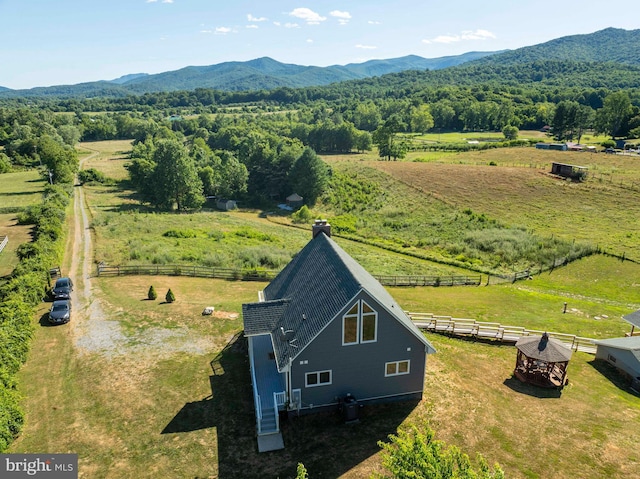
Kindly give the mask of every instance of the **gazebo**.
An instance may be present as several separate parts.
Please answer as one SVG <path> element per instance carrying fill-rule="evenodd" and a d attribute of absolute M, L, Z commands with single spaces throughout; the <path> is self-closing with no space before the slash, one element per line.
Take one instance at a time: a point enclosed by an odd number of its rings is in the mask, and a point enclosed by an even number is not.
<path fill-rule="evenodd" d="M 566 369 L 572 354 L 571 349 L 560 341 L 552 338 L 546 332 L 541 336 L 524 336 L 518 339 L 515 345 L 518 351 L 514 374 L 520 381 L 538 386 L 550 388 L 562 388 L 566 382 Z"/>

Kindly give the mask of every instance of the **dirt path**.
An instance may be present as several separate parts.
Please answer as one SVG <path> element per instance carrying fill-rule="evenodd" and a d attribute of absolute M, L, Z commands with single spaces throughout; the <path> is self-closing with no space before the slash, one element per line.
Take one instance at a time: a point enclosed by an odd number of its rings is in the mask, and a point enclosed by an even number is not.
<path fill-rule="evenodd" d="M 75 186 L 73 231 L 71 253 L 70 275 L 75 285 L 72 295 L 72 300 L 74 307 L 74 318 L 70 323 L 75 347 L 81 353 L 97 353 L 108 358 L 134 352 L 149 355 L 164 355 L 179 352 L 202 354 L 210 348 L 212 338 L 198 337 L 186 327 L 169 329 L 161 328 L 149 328 L 133 336 L 124 334 L 119 321 L 111 319 L 103 308 L 103 304 L 97 296 L 92 284 L 93 262 L 93 238 L 83 186 Z M 80 168 L 89 160 L 96 157 L 100 152 L 94 151 L 80 162 Z"/>
<path fill-rule="evenodd" d="M 92 272 L 93 242 L 83 187 L 76 185 L 74 197 L 74 231 L 71 252 L 72 256 L 70 270 L 75 287 L 72 296 L 75 319 L 71 322 L 75 346 L 83 352 L 99 352 L 115 353 L 119 345 L 127 341 L 124 335 L 120 330 L 119 322 L 107 320 L 99 300 L 94 296 L 91 277 Z M 100 152 L 94 151 L 80 162 L 80 168 L 89 160 L 96 157 Z"/>

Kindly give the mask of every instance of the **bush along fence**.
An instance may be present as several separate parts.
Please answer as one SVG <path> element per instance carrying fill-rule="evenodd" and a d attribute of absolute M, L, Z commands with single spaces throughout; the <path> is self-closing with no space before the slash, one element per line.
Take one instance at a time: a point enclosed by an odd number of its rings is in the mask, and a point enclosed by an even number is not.
<path fill-rule="evenodd" d="M 19 402 L 20 396 L 17 385 L 16 374 L 26 359 L 34 329 L 34 317 L 36 305 L 40 304 L 49 287 L 49 269 L 52 264 L 58 264 L 62 256 L 64 245 L 64 234 L 63 223 L 65 216 L 65 211 L 70 199 L 72 188 L 55 185 L 45 187 L 42 203 L 28 208 L 17 216 L 21 224 L 33 224 L 34 238 L 32 242 L 22 244 L 17 248 L 18 264 L 12 273 L 0 287 L 0 453 L 5 451 L 21 431 L 24 420 L 24 415 Z"/>

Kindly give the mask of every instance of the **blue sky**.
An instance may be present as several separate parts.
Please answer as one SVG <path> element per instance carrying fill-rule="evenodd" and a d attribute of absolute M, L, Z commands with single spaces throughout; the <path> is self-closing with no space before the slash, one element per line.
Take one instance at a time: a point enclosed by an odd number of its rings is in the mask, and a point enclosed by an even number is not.
<path fill-rule="evenodd" d="M 129 73 L 157 73 L 194 65 L 210 65 L 228 61 L 244 61 L 266 56 L 285 63 L 324 66 L 398 57 L 411 54 L 432 58 L 474 51 L 492 51 L 533 45 L 568 35 L 591 33 L 608 27 L 640 29 L 637 0 L 613 0 L 606 2 L 567 0 L 552 2 L 526 2 L 511 0 L 437 0 L 340 0 L 334 1 L 154 0 L 0 0 L 0 86 L 16 89 L 114 79 Z"/>

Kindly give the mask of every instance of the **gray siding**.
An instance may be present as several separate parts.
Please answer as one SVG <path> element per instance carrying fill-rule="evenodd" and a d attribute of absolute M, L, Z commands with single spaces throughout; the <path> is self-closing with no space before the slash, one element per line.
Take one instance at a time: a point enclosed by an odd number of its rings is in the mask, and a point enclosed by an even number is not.
<path fill-rule="evenodd" d="M 333 404 L 350 392 L 359 401 L 423 391 L 426 359 L 425 345 L 400 322 L 385 311 L 377 302 L 362 291 L 294 360 L 291 368 L 292 388 L 301 390 L 303 408 Z M 371 343 L 342 346 L 342 316 L 358 299 L 363 299 L 378 312 L 377 341 Z M 305 376 L 306 372 L 332 370 L 332 384 L 305 388 Z M 385 377 L 385 362 L 410 360 L 410 374 Z"/>
<path fill-rule="evenodd" d="M 628 374 L 633 378 L 640 377 L 640 364 L 633 352 L 629 350 L 621 349 L 599 344 L 597 347 L 596 358 L 599 359 L 603 359 L 624 372 Z M 609 359 L 609 354 L 615 358 L 615 363 Z"/>

